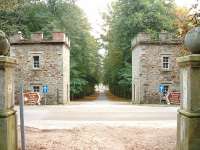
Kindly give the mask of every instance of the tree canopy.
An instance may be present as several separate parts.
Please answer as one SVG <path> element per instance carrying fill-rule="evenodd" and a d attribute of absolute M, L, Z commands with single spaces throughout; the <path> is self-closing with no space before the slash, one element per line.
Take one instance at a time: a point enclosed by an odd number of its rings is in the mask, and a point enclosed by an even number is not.
<path fill-rule="evenodd" d="M 118 0 L 114 2 L 109 10 L 109 14 L 104 14 L 104 18 L 106 22 L 105 28 L 108 33 L 103 37 L 105 42 L 105 46 L 108 51 L 108 53 L 105 59 L 104 66 L 104 71 L 105 75 L 104 78 L 104 82 L 108 84 L 112 92 L 116 95 L 129 98 L 131 97 L 131 80 L 132 76 L 131 69 L 131 40 L 140 32 L 146 32 L 151 34 L 156 37 L 157 33 L 162 31 L 166 31 L 171 32 L 175 31 L 174 24 L 175 15 L 174 12 L 174 2 L 171 0 L 166 1 L 164 0 Z"/>
<path fill-rule="evenodd" d="M 72 98 L 83 97 L 81 96 L 92 94 L 94 91 L 94 85 L 99 82 L 99 77 L 98 68 L 100 61 L 99 62 L 100 57 L 98 53 L 99 45 L 98 40 L 93 37 L 90 32 L 90 25 L 84 13 L 76 4 L 76 0 L 49 0 L 45 1 L 41 0 L 25 0 L 14 8 L 10 9 L 0 9 L 0 29 L 4 31 L 9 35 L 11 35 L 21 30 L 25 37 L 29 37 L 32 32 L 42 31 L 47 37 L 51 38 L 51 31 L 62 31 L 66 33 L 69 37 L 71 41 L 70 55 L 71 65 L 70 63 L 71 73 L 71 94 Z"/>
<path fill-rule="evenodd" d="M 189 30 L 195 27 L 200 25 L 200 5 L 199 0 L 197 0 L 196 4 L 193 5 L 190 9 L 183 7 L 177 7 L 176 10 L 176 25 L 178 28 L 178 32 L 179 36 L 184 37 Z"/>
<path fill-rule="evenodd" d="M 71 92 L 72 98 L 75 98 L 90 94 L 94 92 L 94 85 L 99 83 L 102 74 L 104 75 L 103 79 L 104 83 L 109 85 L 111 92 L 116 95 L 129 98 L 131 97 L 131 83 L 132 79 L 131 66 L 131 40 L 140 32 L 145 32 L 150 33 L 155 39 L 159 32 L 165 31 L 170 32 L 177 32 L 183 37 L 191 27 L 200 26 L 200 15 L 198 3 L 189 10 L 182 8 L 177 9 L 173 0 L 117 0 L 113 2 L 110 8 L 108 8 L 108 13 L 104 13 L 103 16 L 105 23 L 104 30 L 107 32 L 102 37 L 105 49 L 107 49 L 107 54 L 104 60 L 103 74 L 101 70 L 101 65 L 102 59 L 98 53 L 98 49 L 100 48 L 100 42 L 91 35 L 90 30 L 91 29 L 85 14 L 76 4 L 76 0 L 8 0 L 4 0 L 0 7 L 0 29 L 11 35 L 21 30 L 27 38 L 32 32 L 41 31 L 48 37 L 51 38 L 51 31 L 63 31 L 71 38 L 71 65 Z"/>

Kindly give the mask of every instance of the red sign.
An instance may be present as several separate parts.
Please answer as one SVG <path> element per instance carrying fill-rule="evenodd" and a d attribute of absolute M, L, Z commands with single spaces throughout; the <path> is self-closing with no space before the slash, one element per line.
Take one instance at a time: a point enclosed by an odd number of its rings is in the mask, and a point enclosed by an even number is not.
<path fill-rule="evenodd" d="M 181 93 L 179 92 L 172 92 L 167 95 L 167 99 L 169 100 L 170 104 L 180 104 L 180 99 Z"/>
<path fill-rule="evenodd" d="M 24 103 L 30 105 L 37 105 L 35 104 L 39 105 L 41 100 L 40 94 L 36 92 L 28 92 L 24 93 Z"/>

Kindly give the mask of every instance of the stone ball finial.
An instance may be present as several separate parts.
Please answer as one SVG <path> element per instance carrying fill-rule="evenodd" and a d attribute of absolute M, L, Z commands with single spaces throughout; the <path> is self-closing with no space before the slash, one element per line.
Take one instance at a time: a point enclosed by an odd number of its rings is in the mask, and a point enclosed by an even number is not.
<path fill-rule="evenodd" d="M 196 27 L 194 28 L 187 33 L 185 37 L 185 42 L 184 42 L 186 47 L 193 53 L 191 54 L 200 54 L 200 27 Z"/>
<path fill-rule="evenodd" d="M 10 44 L 7 38 L 6 37 L 5 33 L 4 32 L 0 30 L 0 55 L 8 56 L 9 55 L 10 45 Z"/>

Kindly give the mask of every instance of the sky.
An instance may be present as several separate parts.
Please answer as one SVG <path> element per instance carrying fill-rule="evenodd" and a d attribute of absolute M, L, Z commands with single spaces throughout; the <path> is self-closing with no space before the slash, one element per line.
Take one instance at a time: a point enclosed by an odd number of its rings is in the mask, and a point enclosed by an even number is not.
<path fill-rule="evenodd" d="M 78 4 L 84 11 L 88 18 L 89 22 L 91 25 L 92 29 L 91 33 L 97 38 L 99 38 L 102 31 L 101 27 L 103 23 L 103 21 L 101 17 L 102 12 L 105 12 L 107 7 L 113 0 L 78 0 Z M 179 6 L 190 7 L 193 5 L 196 0 L 175 0 L 177 5 Z M 104 54 L 105 52 L 104 50 L 100 50 L 100 53 Z"/>
<path fill-rule="evenodd" d="M 78 4 L 85 12 L 92 27 L 92 31 L 93 35 L 96 35 L 94 36 L 99 37 L 100 33 L 102 32 L 101 27 L 101 26 L 103 22 L 102 18 L 101 17 L 102 12 L 105 12 L 106 9 L 108 4 L 113 0 L 78 0 Z"/>
<path fill-rule="evenodd" d="M 191 7 L 191 5 L 195 3 L 197 0 L 175 0 L 178 6 L 179 5 L 180 6 Z"/>
<path fill-rule="evenodd" d="M 108 4 L 110 4 L 112 0 L 78 0 L 78 5 L 83 9 L 87 16 L 92 28 L 92 34 L 96 37 L 98 38 L 101 32 L 102 32 L 101 27 L 101 26 L 103 22 L 101 17 L 102 11 L 103 13 L 106 9 Z M 191 5 L 197 0 L 175 0 L 177 5 L 180 6 L 191 7 Z"/>

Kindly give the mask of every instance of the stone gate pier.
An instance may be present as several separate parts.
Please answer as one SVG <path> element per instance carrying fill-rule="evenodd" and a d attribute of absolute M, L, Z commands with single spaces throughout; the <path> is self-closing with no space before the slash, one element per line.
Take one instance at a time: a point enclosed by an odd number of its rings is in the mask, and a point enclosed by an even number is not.
<path fill-rule="evenodd" d="M 5 35 L 1 30 L 0 33 L 0 150 L 17 150 L 17 127 L 16 116 L 16 112 L 14 109 L 14 76 L 13 76 L 16 63 L 16 59 L 9 57 L 9 44 L 6 38 L 5 39 Z"/>
<path fill-rule="evenodd" d="M 180 110 L 178 112 L 178 116 L 177 137 L 177 150 L 199 150 L 200 148 L 200 27 L 196 28 L 195 28 L 189 32 L 186 36 L 185 40 L 185 44 L 191 52 L 192 54 L 187 56 L 181 57 L 177 59 L 178 62 L 180 67 L 181 81 L 181 92 L 182 94 Z"/>

